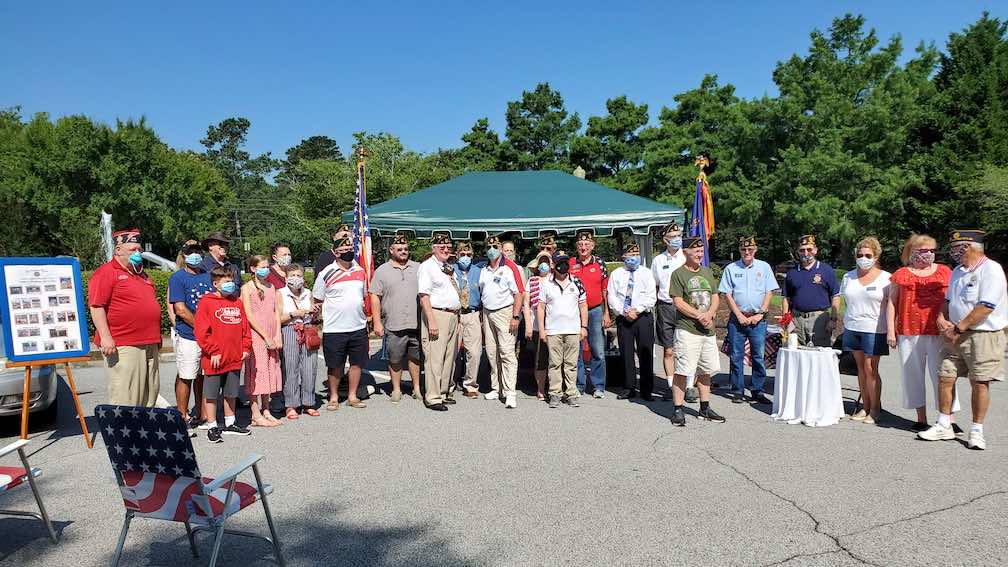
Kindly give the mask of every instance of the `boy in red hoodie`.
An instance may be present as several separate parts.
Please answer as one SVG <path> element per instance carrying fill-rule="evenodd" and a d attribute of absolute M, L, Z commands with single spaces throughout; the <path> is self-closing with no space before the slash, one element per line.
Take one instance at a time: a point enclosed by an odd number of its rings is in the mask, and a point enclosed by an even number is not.
<path fill-rule="evenodd" d="M 207 294 L 202 297 L 196 311 L 194 333 L 201 352 L 201 365 L 204 375 L 204 415 L 207 420 L 208 438 L 211 442 L 222 443 L 222 435 L 251 435 L 249 428 L 236 424 L 235 417 L 236 400 L 239 392 L 241 367 L 251 351 L 251 332 L 249 323 L 238 295 L 238 288 L 229 269 L 219 266 L 210 271 L 211 280 L 216 292 Z M 218 397 L 223 386 L 225 424 L 222 429 L 216 423 Z"/>

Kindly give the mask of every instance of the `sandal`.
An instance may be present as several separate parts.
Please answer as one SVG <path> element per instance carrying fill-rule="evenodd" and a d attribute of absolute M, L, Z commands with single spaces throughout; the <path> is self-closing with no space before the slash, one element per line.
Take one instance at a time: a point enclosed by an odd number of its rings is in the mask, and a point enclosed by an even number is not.
<path fill-rule="evenodd" d="M 363 409 L 367 407 L 368 406 L 359 400 L 348 400 L 347 405 L 354 408 Z"/>
<path fill-rule="evenodd" d="M 339 409 L 340 408 L 340 404 L 338 400 L 329 400 L 326 404 L 325 406 L 327 411 L 335 411 Z"/>
<path fill-rule="evenodd" d="M 289 420 L 294 420 L 299 419 L 299 416 L 297 412 L 294 408 L 288 408 L 286 412 L 286 418 Z"/>
<path fill-rule="evenodd" d="M 540 392 L 537 392 L 536 396 L 537 400 L 542 401 L 546 400 L 545 399 L 545 397 L 544 393 Z"/>
<path fill-rule="evenodd" d="M 317 417 L 318 417 L 322 414 L 315 409 L 310 407 L 305 409 L 305 413 L 310 416 Z"/>
<path fill-rule="evenodd" d="M 254 427 L 274 427 L 277 425 L 271 421 L 264 418 L 254 418 L 250 420 L 250 425 Z"/>

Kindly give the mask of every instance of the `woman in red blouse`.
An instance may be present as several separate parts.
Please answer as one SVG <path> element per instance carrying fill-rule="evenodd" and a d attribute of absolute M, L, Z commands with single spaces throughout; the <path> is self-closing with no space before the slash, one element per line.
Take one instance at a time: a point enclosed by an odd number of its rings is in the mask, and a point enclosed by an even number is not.
<path fill-rule="evenodd" d="M 921 431 L 929 428 L 926 413 L 926 382 L 930 378 L 936 411 L 938 402 L 938 370 L 941 360 L 941 342 L 937 322 L 941 317 L 951 273 L 946 265 L 934 263 L 937 242 L 929 235 L 913 234 L 904 245 L 901 258 L 904 265 L 892 275 L 889 300 L 887 308 L 888 324 L 887 338 L 890 347 L 898 347 L 902 365 L 902 383 L 904 408 L 915 408 L 918 416 L 913 431 Z M 959 410 L 958 400 L 954 398 L 953 413 Z"/>

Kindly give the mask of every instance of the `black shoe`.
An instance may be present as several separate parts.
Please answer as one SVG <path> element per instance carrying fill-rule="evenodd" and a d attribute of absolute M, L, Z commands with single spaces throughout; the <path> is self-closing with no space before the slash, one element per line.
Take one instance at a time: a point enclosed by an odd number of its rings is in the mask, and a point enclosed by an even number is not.
<path fill-rule="evenodd" d="M 726 421 L 725 418 L 716 413 L 713 409 L 708 408 L 707 410 L 700 410 L 699 417 L 708 421 L 723 423 Z"/>
<path fill-rule="evenodd" d="M 952 423 L 952 429 L 954 433 L 958 435 L 963 433 L 963 431 L 956 423 Z"/>
<path fill-rule="evenodd" d="M 450 397 L 447 397 L 443 399 L 443 404 L 452 405 L 457 403 L 456 400 Z"/>
<path fill-rule="evenodd" d="M 646 402 L 650 402 L 654 401 L 653 394 L 652 392 L 641 392 L 640 395 L 641 399 Z"/>
<path fill-rule="evenodd" d="M 220 428 L 215 427 L 208 430 L 207 437 L 210 442 L 215 443 L 223 443 L 222 434 Z"/>
<path fill-rule="evenodd" d="M 672 401 L 673 399 L 673 391 L 670 389 L 663 392 L 661 399 L 661 401 L 665 402 Z"/>
<path fill-rule="evenodd" d="M 448 410 L 447 406 L 443 403 L 436 403 L 438 404 L 433 404 L 428 406 L 429 409 L 436 411 L 446 411 Z"/>
<path fill-rule="evenodd" d="M 246 436 L 251 435 L 251 431 L 248 427 L 237 425 L 239 424 L 235 423 L 226 427 L 221 431 L 225 435 L 231 435 Z"/>
<path fill-rule="evenodd" d="M 677 409 L 670 418 L 672 425 L 682 427 L 686 426 L 684 410 L 680 409 Z"/>
<path fill-rule="evenodd" d="M 685 402 L 690 403 L 694 403 L 698 402 L 699 398 L 699 393 L 697 387 L 686 388 L 685 397 Z"/>
<path fill-rule="evenodd" d="M 628 389 L 618 395 L 617 398 L 619 400 L 634 399 L 637 395 L 637 391 L 633 389 Z"/>
<path fill-rule="evenodd" d="M 772 401 L 765 396 L 762 392 L 752 395 L 752 401 L 757 404 L 768 405 L 772 405 Z"/>
<path fill-rule="evenodd" d="M 187 425 L 190 430 L 195 430 L 201 425 L 205 423 L 206 420 L 195 417 L 190 417 L 189 421 L 188 421 Z"/>
<path fill-rule="evenodd" d="M 745 399 L 744 395 L 740 393 L 734 393 L 736 394 L 732 394 L 732 398 L 731 399 L 732 403 L 734 403 L 739 404 L 744 403 Z"/>
<path fill-rule="evenodd" d="M 911 429 L 912 431 L 917 432 L 921 432 L 926 430 L 930 428 L 930 425 L 926 423 L 915 422 Z"/>

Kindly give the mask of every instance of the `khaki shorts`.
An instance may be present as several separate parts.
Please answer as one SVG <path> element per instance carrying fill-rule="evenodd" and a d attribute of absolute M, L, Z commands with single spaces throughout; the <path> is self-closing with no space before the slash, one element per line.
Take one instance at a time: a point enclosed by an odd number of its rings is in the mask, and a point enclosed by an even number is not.
<path fill-rule="evenodd" d="M 674 346 L 675 352 L 675 374 L 687 376 L 698 374 L 714 375 L 720 371 L 720 353 L 718 349 L 715 336 L 697 335 L 681 329 L 676 329 Z"/>
<path fill-rule="evenodd" d="M 944 342 L 939 375 L 945 377 L 968 377 L 971 381 L 984 382 L 1004 380 L 1003 364 L 1005 355 L 1006 337 L 1004 331 L 967 331 L 958 336 L 953 344 Z"/>

